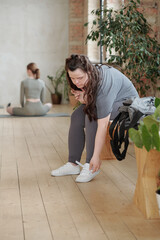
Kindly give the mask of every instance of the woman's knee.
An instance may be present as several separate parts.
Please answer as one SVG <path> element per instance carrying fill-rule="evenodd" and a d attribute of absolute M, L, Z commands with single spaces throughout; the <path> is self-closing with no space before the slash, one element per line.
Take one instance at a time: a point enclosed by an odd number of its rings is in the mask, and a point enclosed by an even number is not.
<path fill-rule="evenodd" d="M 13 108 L 11 107 L 7 107 L 6 110 L 9 114 L 13 115 Z"/>
<path fill-rule="evenodd" d="M 52 108 L 52 104 L 51 103 L 47 103 L 44 105 L 48 106 L 49 110 Z"/>
<path fill-rule="evenodd" d="M 74 111 L 71 116 L 71 124 L 73 124 L 77 126 L 77 127 L 79 126 L 83 126 L 84 128 L 85 122 L 85 114 L 83 110 L 83 107 L 81 106 L 79 107 L 75 110 Z"/>

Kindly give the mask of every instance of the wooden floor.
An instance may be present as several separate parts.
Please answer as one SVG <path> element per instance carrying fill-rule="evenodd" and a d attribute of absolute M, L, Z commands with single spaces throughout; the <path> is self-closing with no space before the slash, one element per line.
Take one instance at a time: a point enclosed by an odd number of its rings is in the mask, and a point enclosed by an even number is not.
<path fill-rule="evenodd" d="M 75 183 L 75 176 L 55 177 L 50 177 L 50 171 L 60 166 L 67 161 L 67 139 L 70 117 L 52 118 L 48 118 L 38 117 L 36 118 L 0 118 L 0 220 L 0 240 L 76 240 L 80 239 L 85 240 L 160 240 L 160 220 L 146 220 L 134 205 L 132 201 L 137 177 L 136 163 L 132 146 L 130 146 L 126 160 L 120 162 L 116 160 L 103 161 L 100 174 L 92 181 L 88 183 Z M 54 107 L 53 112 L 72 112 L 72 108 L 67 106 L 62 105 Z M 85 152 L 83 155 L 83 162 L 85 157 Z M 5 110 L 0 110 L 4 114 Z"/>

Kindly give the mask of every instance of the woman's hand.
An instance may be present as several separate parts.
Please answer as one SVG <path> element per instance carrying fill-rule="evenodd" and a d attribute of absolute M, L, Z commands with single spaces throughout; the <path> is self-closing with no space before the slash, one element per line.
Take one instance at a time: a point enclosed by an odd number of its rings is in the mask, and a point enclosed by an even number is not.
<path fill-rule="evenodd" d="M 93 170 L 92 171 L 93 174 L 94 172 L 99 170 L 101 165 L 101 161 L 99 157 L 95 157 L 93 156 L 90 162 L 90 166 L 89 170 Z"/>
<path fill-rule="evenodd" d="M 95 143 L 94 152 L 90 162 L 90 170 L 93 170 L 93 174 L 94 172 L 99 170 L 101 164 L 100 155 L 100 154 L 102 150 L 103 145 L 104 145 L 107 129 L 108 124 L 110 117 L 110 113 L 108 116 L 102 119 L 98 119 L 98 125 L 95 139 Z"/>
<path fill-rule="evenodd" d="M 84 98 L 84 91 L 73 90 L 72 88 L 71 92 L 75 97 L 76 101 L 77 100 L 83 104 L 85 103 Z"/>

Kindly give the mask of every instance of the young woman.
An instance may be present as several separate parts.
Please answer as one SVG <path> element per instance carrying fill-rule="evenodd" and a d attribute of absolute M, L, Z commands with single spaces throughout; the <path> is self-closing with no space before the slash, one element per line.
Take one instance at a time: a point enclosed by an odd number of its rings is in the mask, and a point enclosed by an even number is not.
<path fill-rule="evenodd" d="M 40 78 L 40 71 L 35 63 L 31 63 L 27 65 L 27 72 L 28 78 L 21 82 L 20 98 L 20 102 L 22 107 L 10 107 L 10 103 L 7 107 L 7 112 L 11 114 L 11 115 L 24 116 L 30 116 L 39 115 L 37 116 L 45 115 L 51 108 L 52 104 L 48 103 L 43 105 L 44 97 L 45 84 L 44 83 Z M 26 101 L 24 104 L 24 97 L 25 96 Z"/>
<path fill-rule="evenodd" d="M 51 172 L 51 176 L 59 176 L 75 174 L 80 174 L 76 179 L 77 182 L 87 182 L 93 179 L 99 172 L 101 163 L 100 158 L 100 154 L 105 140 L 108 123 L 110 119 L 114 119 L 118 113 L 118 108 L 122 105 L 123 101 L 132 97 L 138 97 L 138 94 L 135 88 L 129 79 L 119 71 L 112 67 L 104 65 L 93 65 L 86 56 L 80 55 L 71 55 L 66 61 L 65 69 L 66 69 L 68 81 L 72 89 L 72 92 L 76 99 L 80 101 L 82 105 L 74 111 L 71 117 L 71 123 L 69 133 L 69 156 L 68 163 L 61 167 Z M 86 161 L 81 172 L 79 164 L 85 144 L 86 140 Z"/>

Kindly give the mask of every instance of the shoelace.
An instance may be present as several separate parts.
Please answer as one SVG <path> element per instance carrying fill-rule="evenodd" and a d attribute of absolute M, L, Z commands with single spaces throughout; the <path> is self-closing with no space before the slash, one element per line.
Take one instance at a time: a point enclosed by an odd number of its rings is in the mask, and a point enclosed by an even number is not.
<path fill-rule="evenodd" d="M 79 162 L 76 160 L 75 162 L 80 166 L 83 168 L 84 168 L 84 165 Z"/>
<path fill-rule="evenodd" d="M 86 168 L 85 167 L 85 166 L 76 160 L 75 162 L 80 166 L 82 167 L 81 175 L 83 173 L 87 173 L 92 174 L 92 170 L 90 170 Z M 100 172 L 100 168 L 97 172 L 99 173 Z"/>
<path fill-rule="evenodd" d="M 86 169 L 88 168 L 84 167 L 86 166 L 77 161 L 75 161 L 78 165 L 82 167 L 81 175 L 82 174 L 86 174 L 84 173 L 91 174 L 92 174 L 92 170 Z"/>

